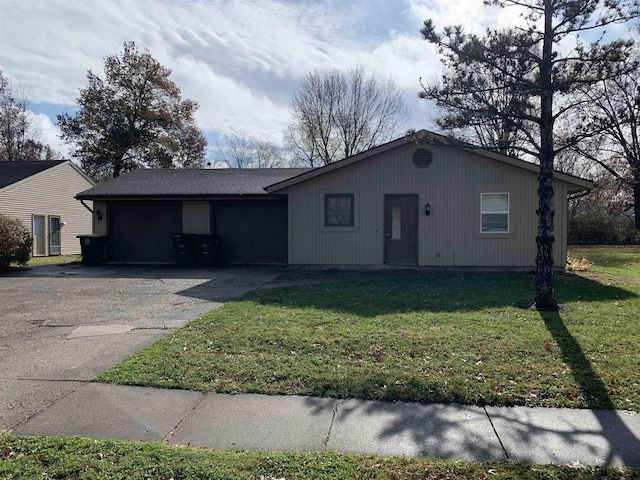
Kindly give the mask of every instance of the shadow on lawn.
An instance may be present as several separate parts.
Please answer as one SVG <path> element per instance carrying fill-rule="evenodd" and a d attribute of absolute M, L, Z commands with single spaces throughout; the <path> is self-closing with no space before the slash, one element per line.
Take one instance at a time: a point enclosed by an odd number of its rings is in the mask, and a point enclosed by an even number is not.
<path fill-rule="evenodd" d="M 518 460 L 532 462 L 540 461 L 535 456 L 535 449 L 544 451 L 547 458 L 559 460 L 570 461 L 576 458 L 570 458 L 564 450 L 573 448 L 592 460 L 607 465 L 623 465 L 636 468 L 640 466 L 640 440 L 624 420 L 626 414 L 614 410 L 615 406 L 609 395 L 606 385 L 598 375 L 576 339 L 567 328 L 559 312 L 541 312 L 540 316 L 546 327 L 559 347 L 564 363 L 568 366 L 590 412 L 584 415 L 585 411 L 555 411 L 556 416 L 551 423 L 543 421 L 529 409 L 490 409 L 493 421 L 509 426 L 509 443 L 518 446 Z"/>
<path fill-rule="evenodd" d="M 606 411 L 614 409 L 614 404 L 609 395 L 605 384 L 594 370 L 590 361 L 586 356 L 578 342 L 569 331 L 558 312 L 541 312 L 540 314 L 548 330 L 560 348 L 563 360 L 571 369 L 574 379 L 581 389 L 588 408 L 593 408 L 594 415 L 600 425 L 600 431 L 596 433 L 605 440 L 617 439 L 615 446 L 609 441 L 610 448 L 605 463 L 610 464 L 615 457 L 619 457 L 624 464 L 640 468 L 640 441 L 618 416 Z"/>
<path fill-rule="evenodd" d="M 580 410 L 552 410 L 503 407 L 499 408 L 455 405 L 402 403 L 373 401 L 339 400 L 328 449 L 346 449 L 365 452 L 373 449 L 383 454 L 394 453 L 393 447 L 401 444 L 408 455 L 448 458 L 455 457 L 478 461 L 514 460 L 535 463 L 567 463 L 578 460 L 593 462 L 605 465 L 621 465 L 640 468 L 640 440 L 623 419 L 624 413 L 615 410 L 605 384 L 599 377 L 577 341 L 571 334 L 557 312 L 546 312 L 539 315 L 560 349 L 563 360 L 569 367 L 590 411 Z M 312 397 L 306 401 L 314 409 L 320 410 L 328 407 Z M 534 413 L 541 411 L 557 416 L 542 418 Z M 493 424 L 489 423 L 487 416 L 491 417 Z"/>
<path fill-rule="evenodd" d="M 416 312 L 472 312 L 485 309 L 513 307 L 526 309 L 531 307 L 533 301 L 534 281 L 532 275 L 517 273 L 418 273 L 395 277 L 381 276 L 378 280 L 373 273 L 369 280 L 345 283 L 340 281 L 340 276 L 336 276 L 336 283 L 331 284 L 276 288 L 253 292 L 239 300 L 250 300 L 266 305 L 327 310 L 370 318 L 386 314 Z M 638 298 L 636 294 L 618 287 L 605 285 L 593 280 L 574 275 L 565 274 L 556 276 L 558 299 L 561 303 L 577 301 L 588 302 L 601 302 Z"/>

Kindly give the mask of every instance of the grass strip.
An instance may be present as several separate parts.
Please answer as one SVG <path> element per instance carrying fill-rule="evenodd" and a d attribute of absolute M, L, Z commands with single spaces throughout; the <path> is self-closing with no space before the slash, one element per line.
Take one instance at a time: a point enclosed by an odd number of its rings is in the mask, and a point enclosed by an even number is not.
<path fill-rule="evenodd" d="M 76 437 L 20 437 L 0 432 L 0 479 L 48 479 L 59 478 L 83 480 L 126 478 L 131 479 L 163 479 L 167 480 L 194 479 L 443 479 L 455 480 L 472 478 L 481 479 L 640 479 L 640 470 L 603 467 L 580 467 L 495 463 L 483 463 L 342 454 L 327 452 L 305 453 L 288 453 L 245 451 L 224 451 L 170 446 L 157 442 L 139 442 L 108 440 L 98 440 Z"/>
<path fill-rule="evenodd" d="M 53 256 L 31 257 L 27 265 L 29 266 L 52 265 L 65 264 L 69 263 L 80 262 L 83 258 L 79 255 L 66 255 L 64 256 Z"/>

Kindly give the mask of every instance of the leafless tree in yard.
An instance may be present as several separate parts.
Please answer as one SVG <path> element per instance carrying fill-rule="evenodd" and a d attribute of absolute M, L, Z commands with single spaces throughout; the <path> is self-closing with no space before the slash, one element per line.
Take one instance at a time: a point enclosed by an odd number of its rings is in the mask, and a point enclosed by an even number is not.
<path fill-rule="evenodd" d="M 39 123 L 30 113 L 26 89 L 22 86 L 13 84 L 0 72 L 0 161 L 39 160 L 51 160 L 55 154 L 50 147 L 39 142 L 37 138 L 40 132 Z"/>
<path fill-rule="evenodd" d="M 224 145 L 220 145 L 214 159 L 220 163 L 226 164 L 229 168 L 278 168 L 287 166 L 287 162 L 282 150 L 279 146 L 272 142 L 243 134 L 233 134 L 224 137 Z"/>
<path fill-rule="evenodd" d="M 361 152 L 391 140 L 398 136 L 408 119 L 409 113 L 401 91 L 392 79 L 381 81 L 371 75 L 367 75 L 362 67 L 358 67 L 345 74 L 336 70 L 323 74 L 316 71 L 308 74 L 301 87 L 300 91 L 295 94 L 291 103 L 292 122 L 285 131 L 284 138 L 292 153 L 295 162 L 313 167 L 326 165 Z"/>
<path fill-rule="evenodd" d="M 581 113 L 588 123 L 602 131 L 595 139 L 597 149 L 589 148 L 593 145 L 580 143 L 573 148 L 578 153 L 603 167 L 611 176 L 614 182 L 627 190 L 627 208 L 632 207 L 635 213 L 635 228 L 640 230 L 640 66 L 636 69 L 604 80 L 599 84 L 582 89 L 577 94 L 583 98 Z M 634 58 L 636 65 L 640 65 L 640 53 L 636 50 Z"/>

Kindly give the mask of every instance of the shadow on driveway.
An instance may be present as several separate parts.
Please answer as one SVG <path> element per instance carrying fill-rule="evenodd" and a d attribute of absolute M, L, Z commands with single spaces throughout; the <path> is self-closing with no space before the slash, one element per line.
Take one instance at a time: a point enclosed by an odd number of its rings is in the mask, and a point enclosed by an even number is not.
<path fill-rule="evenodd" d="M 212 279 L 218 276 L 226 274 L 230 276 L 260 273 L 280 274 L 286 267 L 279 266 L 241 266 L 219 267 L 201 267 L 185 268 L 172 265 L 144 264 L 105 264 L 97 266 L 90 266 L 79 263 L 71 263 L 67 264 L 34 266 L 15 270 L 0 276 L 24 278 L 35 277 L 48 277 L 52 278 L 65 277 L 106 278 L 130 278 L 153 279 L 163 278 L 178 279 Z"/>

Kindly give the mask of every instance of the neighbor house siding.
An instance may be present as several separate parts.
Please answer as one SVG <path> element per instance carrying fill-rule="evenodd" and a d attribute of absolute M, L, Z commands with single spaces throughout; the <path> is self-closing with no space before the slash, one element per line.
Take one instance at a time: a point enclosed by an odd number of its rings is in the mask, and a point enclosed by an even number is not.
<path fill-rule="evenodd" d="M 416 168 L 410 157 L 417 147 L 410 144 L 383 153 L 378 156 L 323 175 L 285 190 L 289 197 L 289 264 L 380 265 L 384 263 L 384 208 L 385 194 L 417 194 L 419 210 L 418 221 L 418 264 L 426 266 L 510 267 L 533 267 L 535 263 L 537 224 L 537 175 L 533 172 L 511 166 L 467 152 L 447 147 L 432 147 L 433 163 L 427 168 Z M 507 192 L 510 196 L 510 228 L 508 234 L 480 234 L 480 195 L 491 192 Z M 355 225 L 347 228 L 324 228 L 324 197 L 325 193 L 354 193 Z M 555 266 L 563 267 L 566 257 L 566 186 L 556 181 L 555 209 L 557 245 L 554 256 Z M 424 205 L 431 204 L 431 215 L 425 216 Z"/>
<path fill-rule="evenodd" d="M 74 199 L 75 195 L 93 186 L 90 181 L 67 162 L 41 172 L 0 190 L 0 213 L 9 217 L 19 219 L 33 235 L 32 226 L 33 215 L 41 215 L 46 217 L 46 253 L 49 254 L 49 216 L 59 216 L 61 221 L 67 224 L 61 228 L 61 255 L 80 254 L 80 244 L 76 236 L 80 234 L 86 234 L 92 232 L 92 222 L 91 213 L 79 202 Z M 86 203 L 91 208 L 91 201 Z"/>

